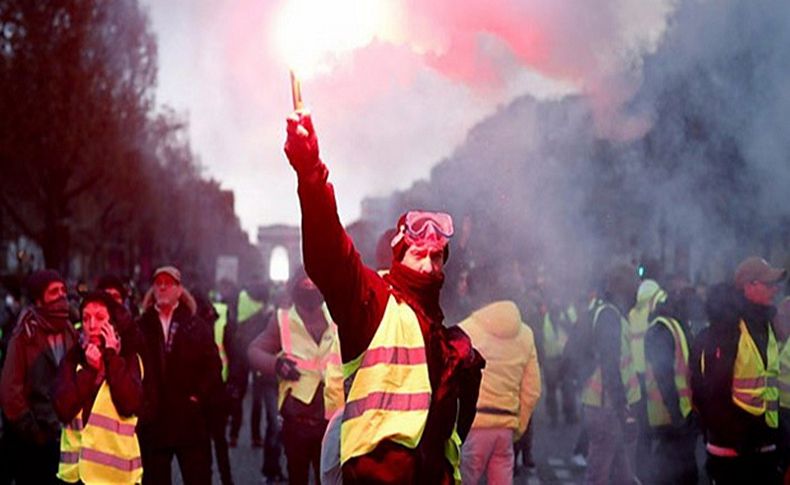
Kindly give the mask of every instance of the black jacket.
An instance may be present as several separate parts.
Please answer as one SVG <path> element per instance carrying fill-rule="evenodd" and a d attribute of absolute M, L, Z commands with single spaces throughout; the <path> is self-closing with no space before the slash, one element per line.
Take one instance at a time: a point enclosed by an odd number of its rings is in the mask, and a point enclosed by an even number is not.
<path fill-rule="evenodd" d="M 220 358 L 209 327 L 196 316 L 191 308 L 182 300 L 172 316 L 171 329 L 173 336 L 171 350 L 166 353 L 164 336 L 157 311 L 152 305 L 141 315 L 138 322 L 143 336 L 144 390 L 145 402 L 140 417 L 139 435 L 142 443 L 149 448 L 157 448 L 195 444 L 210 437 L 209 424 L 213 414 L 221 410 L 223 400 Z"/>
<path fill-rule="evenodd" d="M 755 416 L 748 413 L 733 403 L 731 390 L 734 365 L 736 359 L 740 334 L 738 322 L 743 319 L 763 358 L 765 360 L 768 338 L 768 330 L 774 311 L 773 307 L 764 307 L 747 302 L 739 295 L 737 308 L 730 312 L 718 315 L 711 319 L 711 326 L 699 334 L 693 345 L 690 363 L 692 375 L 692 391 L 694 405 L 699 414 L 700 422 L 708 442 L 720 446 L 732 448 L 747 453 L 764 446 L 777 443 L 778 431 L 768 427 L 763 415 Z M 701 366 L 704 357 L 704 372 Z"/>

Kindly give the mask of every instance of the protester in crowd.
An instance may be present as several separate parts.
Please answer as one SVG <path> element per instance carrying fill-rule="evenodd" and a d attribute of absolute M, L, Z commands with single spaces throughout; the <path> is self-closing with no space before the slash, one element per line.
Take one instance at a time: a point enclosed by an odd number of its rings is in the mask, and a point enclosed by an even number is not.
<path fill-rule="evenodd" d="M 644 340 L 646 363 L 645 383 L 647 420 L 651 437 L 654 441 L 653 453 L 640 458 L 647 461 L 651 469 L 650 482 L 658 484 L 681 484 L 696 485 L 698 481 L 697 465 L 695 456 L 697 433 L 693 420 L 689 365 L 691 334 L 688 324 L 690 298 L 694 290 L 689 286 L 672 291 L 665 300 L 656 307 Z"/>
<path fill-rule="evenodd" d="M 307 484 L 309 480 L 309 470 L 312 465 L 315 484 L 320 482 L 321 443 L 329 418 L 343 403 L 342 374 L 336 328 L 324 304 L 322 295 L 302 269 L 294 274 L 290 285 L 293 304 L 290 308 L 278 310 L 275 319 L 267 325 L 265 330 L 250 344 L 248 352 L 251 368 L 267 376 L 276 377 L 279 382 L 278 406 L 283 419 L 283 441 L 287 463 L 289 484 Z"/>
<path fill-rule="evenodd" d="M 481 383 L 476 416 L 462 449 L 461 469 L 464 483 L 477 484 L 483 476 L 487 476 L 487 483 L 491 485 L 512 484 L 514 474 L 514 453 L 513 444 L 525 432 L 541 392 L 540 370 L 532 330 L 522 322 L 520 312 L 513 301 L 495 301 L 476 311 L 459 325 L 470 337 L 474 346 L 486 360 L 486 366 Z"/>
<path fill-rule="evenodd" d="M 8 352 L 0 378 L 0 403 L 4 418 L 3 449 L 11 455 L 5 459 L 11 476 L 19 485 L 56 483 L 61 426 L 54 411 L 50 390 L 59 364 L 77 341 L 78 337 L 69 320 L 69 306 L 66 296 L 66 286 L 62 277 L 54 270 L 41 270 L 32 274 L 27 281 L 28 293 L 32 304 L 22 310 L 8 346 Z"/>
<path fill-rule="evenodd" d="M 779 346 L 779 354 L 780 367 L 778 380 L 779 400 L 780 443 L 779 450 L 780 466 L 785 472 L 785 483 L 790 483 L 790 345 L 787 345 L 790 341 L 790 295 L 779 303 L 774 321 L 774 328 Z"/>
<path fill-rule="evenodd" d="M 105 292 L 94 292 L 84 295 L 80 310 L 82 322 L 80 344 L 73 346 L 59 366 L 53 389 L 53 404 L 58 417 L 64 425 L 60 443 L 60 463 L 57 477 L 67 483 L 104 484 L 135 484 L 141 482 L 143 471 L 139 445 L 136 432 L 137 416 L 143 404 L 142 363 L 136 346 L 138 339 L 132 335 L 138 331 L 127 309 Z"/>
<path fill-rule="evenodd" d="M 396 235 L 391 242 L 393 257 L 389 272 L 384 277 L 364 265 L 339 220 L 332 186 L 327 182 L 328 170 L 319 157 L 317 140 L 309 113 L 298 112 L 289 117 L 285 151 L 298 176 L 298 191 L 302 214 L 302 237 L 305 268 L 323 295 L 338 327 L 345 376 L 349 374 L 340 448 L 343 478 L 346 483 L 386 481 L 392 483 L 448 483 L 459 476 L 460 446 L 473 420 L 483 362 L 461 329 L 445 329 L 439 297 L 443 281 L 443 265 L 449 254 L 448 241 L 453 232 L 451 218 L 446 214 L 411 211 L 398 220 Z"/>
<path fill-rule="evenodd" d="M 545 387 L 546 409 L 549 416 L 551 426 L 556 427 L 558 423 L 559 403 L 556 395 L 560 394 L 563 416 L 566 424 L 571 425 L 577 421 L 575 388 L 573 378 L 565 359 L 564 354 L 565 346 L 576 322 L 576 314 L 563 307 L 556 294 L 556 290 L 548 290 L 544 296 L 544 300 L 540 307 L 542 327 L 542 351 L 541 368 L 543 372 Z"/>
<path fill-rule="evenodd" d="M 230 438 L 235 447 L 242 421 L 243 411 L 243 400 L 251 377 L 251 388 L 252 394 L 250 414 L 250 433 L 251 443 L 254 448 L 263 447 L 262 472 L 265 478 L 271 482 L 282 481 L 284 476 L 281 467 L 281 427 L 278 406 L 278 385 L 276 377 L 262 374 L 258 371 L 251 371 L 247 352 L 252 341 L 266 329 L 270 322 L 275 322 L 273 306 L 269 304 L 270 296 L 270 287 L 261 281 L 252 284 L 238 296 L 237 322 L 231 344 L 230 372 L 228 382 L 233 404 L 230 427 Z M 266 421 L 265 438 L 261 440 L 261 424 L 262 412 L 265 412 Z"/>
<path fill-rule="evenodd" d="M 709 331 L 701 333 L 695 343 L 692 361 L 692 393 L 694 406 L 699 412 L 701 423 L 705 432 L 707 456 L 706 469 L 710 478 L 717 484 L 756 483 L 767 484 L 780 483 L 778 447 L 779 441 L 778 391 L 776 384 L 779 368 L 779 346 L 771 324 L 775 311 L 773 304 L 780 283 L 786 275 L 785 270 L 773 267 L 762 258 L 750 257 L 739 263 L 734 276 L 734 287 L 713 287 L 709 293 L 707 308 L 711 325 Z"/>
<path fill-rule="evenodd" d="M 645 337 L 652 314 L 658 305 L 666 300 L 667 294 L 654 279 L 646 279 L 641 282 L 637 291 L 636 303 L 628 314 L 631 349 L 636 373 L 639 380 L 642 399 L 635 409 L 635 414 L 639 428 L 639 432 L 635 452 L 635 472 L 640 479 L 645 482 L 652 470 L 651 455 L 651 431 L 647 415 L 647 395 L 645 385 L 646 364 L 645 359 Z"/>
<path fill-rule="evenodd" d="M 626 264 L 619 264 L 612 267 L 607 274 L 605 290 L 600 304 L 596 307 L 592 320 L 592 335 L 589 344 L 594 352 L 593 374 L 585 381 L 582 394 L 585 426 L 589 439 L 585 484 L 630 483 L 634 480 L 633 467 L 629 459 L 629 453 L 637 438 L 637 433 L 634 407 L 642 397 L 631 354 L 629 325 L 622 313 L 633 306 L 639 284 L 635 268 Z"/>
<path fill-rule="evenodd" d="M 144 380 L 145 402 L 138 429 L 145 472 L 142 482 L 158 485 L 171 484 L 171 464 L 174 455 L 178 461 L 185 485 L 211 483 L 211 457 L 210 426 L 212 418 L 222 400 L 221 363 L 209 326 L 197 317 L 195 300 L 182 285 L 181 272 L 173 266 L 163 266 L 154 271 L 151 288 L 142 302 L 144 310 L 138 321 L 144 339 L 143 362 L 146 375 Z"/>
<path fill-rule="evenodd" d="M 214 412 L 209 415 L 211 434 L 215 457 L 222 485 L 232 485 L 233 481 L 230 463 L 229 446 L 225 433 L 229 415 L 230 399 L 225 382 L 218 393 L 217 402 Z M 219 342 L 215 330 L 215 326 L 220 318 L 219 314 L 203 291 L 192 291 L 196 304 L 196 316 L 207 325 L 214 338 L 220 357 L 223 352 L 223 336 L 221 331 L 219 334 Z"/>

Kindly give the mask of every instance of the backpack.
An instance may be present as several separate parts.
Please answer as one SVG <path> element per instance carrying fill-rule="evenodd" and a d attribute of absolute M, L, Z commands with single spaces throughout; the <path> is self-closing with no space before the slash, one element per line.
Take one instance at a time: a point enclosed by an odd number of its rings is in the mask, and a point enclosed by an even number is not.
<path fill-rule="evenodd" d="M 597 315 L 599 308 L 603 305 L 603 301 L 596 299 L 585 312 L 580 312 L 579 319 L 573 327 L 563 352 L 563 359 L 566 367 L 566 371 L 576 379 L 578 383 L 583 383 L 591 377 L 596 367 L 596 358 L 594 342 L 594 319 Z"/>

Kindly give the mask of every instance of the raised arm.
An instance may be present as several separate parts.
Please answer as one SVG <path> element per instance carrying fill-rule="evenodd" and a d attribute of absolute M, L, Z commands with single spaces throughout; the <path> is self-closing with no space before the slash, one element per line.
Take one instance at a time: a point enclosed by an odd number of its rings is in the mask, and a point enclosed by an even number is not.
<path fill-rule="evenodd" d="M 285 152 L 298 177 L 298 192 L 302 215 L 302 233 L 303 255 L 306 272 L 322 292 L 334 321 L 338 326 L 343 362 L 350 361 L 366 349 L 378 326 L 386 305 L 387 285 L 373 270 L 364 265 L 350 238 L 339 220 L 333 187 L 328 181 L 328 169 L 320 159 L 317 139 L 310 114 L 296 113 L 288 118 Z"/>

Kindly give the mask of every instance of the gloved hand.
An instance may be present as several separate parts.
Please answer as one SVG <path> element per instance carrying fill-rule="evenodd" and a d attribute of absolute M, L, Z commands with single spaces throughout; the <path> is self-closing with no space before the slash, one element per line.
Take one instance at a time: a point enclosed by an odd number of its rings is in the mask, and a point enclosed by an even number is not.
<path fill-rule="evenodd" d="M 314 167 L 320 163 L 318 142 L 313 125 L 311 116 L 309 112 L 300 111 L 296 111 L 287 118 L 287 136 L 284 149 L 290 163 L 298 173 L 302 173 Z"/>
<path fill-rule="evenodd" d="M 276 374 L 280 379 L 290 381 L 298 381 L 301 375 L 297 368 L 296 363 L 292 360 L 281 355 L 277 360 L 275 367 Z"/>

